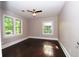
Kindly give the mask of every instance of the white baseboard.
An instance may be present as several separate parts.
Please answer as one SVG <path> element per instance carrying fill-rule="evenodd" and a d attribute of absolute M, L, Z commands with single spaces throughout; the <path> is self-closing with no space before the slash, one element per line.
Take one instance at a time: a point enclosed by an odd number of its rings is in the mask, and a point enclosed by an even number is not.
<path fill-rule="evenodd" d="M 22 39 L 21 39 L 8 43 L 7 43 L 3 45 L 2 44 L 2 49 L 6 48 L 15 44 L 23 41 L 29 38 L 27 37 Z"/>
<path fill-rule="evenodd" d="M 27 37 L 30 38 L 35 38 L 42 39 L 53 40 L 59 40 L 56 38 L 54 38 L 42 37 L 30 36 Z"/>
<path fill-rule="evenodd" d="M 53 38 L 41 37 L 29 36 L 27 37 L 26 37 L 22 39 L 17 40 L 9 43 L 7 43 L 3 45 L 2 44 L 2 49 L 6 48 L 15 44 L 25 40 L 29 38 L 35 38 L 42 39 L 53 40 L 59 40 L 57 38 Z"/>
<path fill-rule="evenodd" d="M 64 46 L 60 41 L 58 41 L 62 49 L 66 56 L 67 57 L 72 57 L 70 55 Z"/>

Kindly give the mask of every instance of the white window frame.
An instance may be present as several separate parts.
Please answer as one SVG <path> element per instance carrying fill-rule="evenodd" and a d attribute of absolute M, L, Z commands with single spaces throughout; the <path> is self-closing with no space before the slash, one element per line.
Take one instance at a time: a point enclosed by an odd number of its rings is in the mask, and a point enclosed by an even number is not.
<path fill-rule="evenodd" d="M 22 30 L 23 26 L 22 28 L 23 24 L 23 21 L 21 19 L 17 18 L 15 18 L 15 23 L 14 21 L 15 25 L 14 23 L 14 29 L 15 35 L 20 35 L 24 32 Z M 16 23 L 16 19 L 20 20 L 21 22 L 21 33 L 17 34 L 16 31 L 16 26 L 15 28 Z"/>
<path fill-rule="evenodd" d="M 42 34 L 45 35 L 53 35 L 54 33 L 53 22 L 54 21 L 43 21 L 42 24 Z M 48 25 L 49 26 L 50 24 L 52 32 L 50 33 L 44 33 L 44 26 L 45 26 Z"/>
<path fill-rule="evenodd" d="M 13 29 L 13 34 L 7 35 L 5 33 L 5 28 L 4 24 L 5 20 L 4 21 L 5 17 L 5 16 L 13 18 L 13 17 L 8 15 L 4 15 L 3 18 L 3 36 L 6 37 L 14 36 L 14 31 Z M 13 22 L 13 26 L 14 24 L 14 20 L 12 20 Z"/>
<path fill-rule="evenodd" d="M 9 37 L 13 36 L 22 35 L 23 31 L 22 29 L 23 29 L 22 25 L 23 27 L 23 21 L 21 19 L 17 18 L 7 15 L 3 15 L 3 25 L 2 23 L 3 27 L 3 36 L 5 37 Z M 4 20 L 5 16 L 13 18 L 13 28 L 14 26 L 13 30 L 13 34 L 7 35 L 5 33 Z M 21 33 L 20 34 L 16 34 L 16 28 L 15 27 L 16 23 L 15 25 L 16 19 L 20 20 L 21 22 Z"/>

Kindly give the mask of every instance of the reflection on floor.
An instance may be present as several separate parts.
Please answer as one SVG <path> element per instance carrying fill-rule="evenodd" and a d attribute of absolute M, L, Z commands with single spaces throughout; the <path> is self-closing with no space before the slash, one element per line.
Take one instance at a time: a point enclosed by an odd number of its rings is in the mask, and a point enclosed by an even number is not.
<path fill-rule="evenodd" d="M 54 40 L 51 40 L 39 39 L 30 38 L 24 41 L 9 47 L 2 50 L 3 57 L 65 57 L 65 55 L 62 50 L 58 42 Z"/>

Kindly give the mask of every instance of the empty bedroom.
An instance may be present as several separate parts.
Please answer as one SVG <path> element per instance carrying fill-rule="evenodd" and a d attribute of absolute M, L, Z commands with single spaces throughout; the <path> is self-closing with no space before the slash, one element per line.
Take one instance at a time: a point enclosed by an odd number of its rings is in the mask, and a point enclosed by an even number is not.
<path fill-rule="evenodd" d="M 2 57 L 79 57 L 79 1 L 0 1 L 0 28 L 1 48 Z"/>

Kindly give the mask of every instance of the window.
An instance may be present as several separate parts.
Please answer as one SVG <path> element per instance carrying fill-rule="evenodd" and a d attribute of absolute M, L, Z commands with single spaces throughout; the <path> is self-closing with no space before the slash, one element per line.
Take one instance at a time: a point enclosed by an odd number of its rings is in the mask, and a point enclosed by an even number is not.
<path fill-rule="evenodd" d="M 9 35 L 13 34 L 13 19 L 10 17 L 5 16 L 4 19 L 4 27 L 5 35 Z"/>
<path fill-rule="evenodd" d="M 43 34 L 52 35 L 53 33 L 53 27 L 51 26 L 53 26 L 52 22 L 43 22 Z"/>
<path fill-rule="evenodd" d="M 15 29 L 16 33 L 16 34 L 20 34 L 21 32 L 21 20 L 17 19 L 16 18 L 16 23 L 15 27 L 16 31 Z"/>
<path fill-rule="evenodd" d="M 4 35 L 6 36 L 17 35 L 22 33 L 21 28 L 22 28 L 21 23 L 22 25 L 22 21 L 20 19 L 12 18 L 14 17 L 4 16 L 3 27 L 4 25 L 3 29 L 4 27 Z"/>

